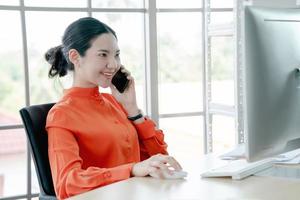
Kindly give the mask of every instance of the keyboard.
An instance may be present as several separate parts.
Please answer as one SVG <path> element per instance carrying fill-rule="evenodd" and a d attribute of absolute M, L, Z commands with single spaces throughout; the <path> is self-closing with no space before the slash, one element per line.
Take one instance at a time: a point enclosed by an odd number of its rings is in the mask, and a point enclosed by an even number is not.
<path fill-rule="evenodd" d="M 224 165 L 214 168 L 211 169 L 201 174 L 201 177 L 205 178 L 210 177 L 231 177 L 232 179 L 239 180 L 247 177 L 261 171 L 266 169 L 272 167 L 272 161 L 271 157 L 266 159 L 261 160 L 254 162 L 248 162 L 245 160 L 237 160 L 231 161 L 227 163 Z"/>

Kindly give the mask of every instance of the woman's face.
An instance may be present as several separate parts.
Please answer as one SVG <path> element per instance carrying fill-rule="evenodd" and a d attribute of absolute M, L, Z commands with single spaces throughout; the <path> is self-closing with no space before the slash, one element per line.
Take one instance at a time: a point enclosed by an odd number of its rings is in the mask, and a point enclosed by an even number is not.
<path fill-rule="evenodd" d="M 75 82 L 77 86 L 86 87 L 91 87 L 100 86 L 107 89 L 111 84 L 111 80 L 113 76 L 117 71 L 120 67 L 120 58 L 119 56 L 120 52 L 117 41 L 113 34 L 109 33 L 106 33 L 99 36 L 93 40 L 90 48 L 86 52 L 84 56 L 79 56 L 78 67 L 75 68 Z"/>

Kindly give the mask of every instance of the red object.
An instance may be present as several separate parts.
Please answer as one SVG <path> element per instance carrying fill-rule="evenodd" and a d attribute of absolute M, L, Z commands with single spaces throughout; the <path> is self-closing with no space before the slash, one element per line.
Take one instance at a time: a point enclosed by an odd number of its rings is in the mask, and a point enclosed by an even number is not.
<path fill-rule="evenodd" d="M 154 122 L 148 119 L 139 124 L 135 124 L 129 121 L 126 113 L 120 104 L 116 101 L 112 95 L 99 93 L 98 87 L 93 88 L 73 88 L 66 90 L 63 98 L 50 111 L 47 118 L 48 143 L 50 164 L 52 173 L 55 190 L 58 198 L 66 198 L 98 187 L 129 178 L 133 164 L 158 153 L 167 154 L 166 150 L 167 146 L 164 140 L 164 136 L 161 130 L 156 129 Z"/>

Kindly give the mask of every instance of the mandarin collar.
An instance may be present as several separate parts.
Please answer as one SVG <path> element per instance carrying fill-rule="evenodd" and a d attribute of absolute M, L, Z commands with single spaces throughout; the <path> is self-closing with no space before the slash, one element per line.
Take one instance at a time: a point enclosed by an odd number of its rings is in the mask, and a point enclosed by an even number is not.
<path fill-rule="evenodd" d="M 83 97 L 87 97 L 102 98 L 102 96 L 100 92 L 99 91 L 99 87 L 95 86 L 97 87 L 87 88 L 77 87 L 73 87 L 69 89 L 65 89 L 64 92 L 64 96 L 72 96 Z"/>

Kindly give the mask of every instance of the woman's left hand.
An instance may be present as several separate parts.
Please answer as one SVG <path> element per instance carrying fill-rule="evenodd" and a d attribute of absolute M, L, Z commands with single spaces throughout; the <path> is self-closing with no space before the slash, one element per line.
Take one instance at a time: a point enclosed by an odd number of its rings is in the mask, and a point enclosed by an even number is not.
<path fill-rule="evenodd" d="M 133 77 L 131 76 L 129 71 L 127 70 L 122 66 L 121 67 L 121 71 L 127 74 L 127 78 L 129 81 L 128 85 L 124 92 L 122 93 L 119 92 L 113 84 L 111 84 L 110 89 L 111 87 L 112 94 L 117 100 L 118 102 L 122 104 L 122 105 L 126 110 L 128 114 L 128 116 L 133 116 L 137 114 L 139 112 L 137 104 L 136 99 L 135 82 Z"/>

